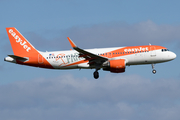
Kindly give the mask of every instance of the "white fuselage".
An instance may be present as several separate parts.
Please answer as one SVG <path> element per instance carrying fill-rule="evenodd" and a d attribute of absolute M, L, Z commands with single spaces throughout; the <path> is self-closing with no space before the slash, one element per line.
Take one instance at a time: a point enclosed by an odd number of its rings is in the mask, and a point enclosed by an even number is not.
<path fill-rule="evenodd" d="M 98 70 L 102 69 L 106 71 L 109 71 L 113 73 L 120 73 L 125 72 L 126 65 L 127 66 L 133 65 L 148 64 L 152 64 L 153 72 L 155 75 L 156 71 L 155 69 L 154 71 L 154 64 L 157 63 L 166 62 L 172 60 L 176 58 L 176 54 L 172 52 L 171 52 L 166 48 L 162 46 L 152 45 L 151 44 L 142 46 L 136 46 L 118 47 L 110 48 L 88 49 L 82 49 L 75 45 L 75 44 L 68 36 L 67 38 L 70 43 L 70 44 L 74 50 L 66 51 L 41 52 L 34 48 L 31 44 L 16 28 L 12 27 L 8 28 L 6 28 L 9 39 L 14 53 L 14 55 L 8 55 L 4 60 L 9 62 L 36 67 L 46 68 L 51 69 L 79 69 L 83 68 L 86 69 L 90 69 L 94 68 L 96 70 L 93 74 L 95 79 L 99 78 L 99 75 Z"/>
<path fill-rule="evenodd" d="M 120 53 L 115 53 L 111 52 L 111 56 L 107 54 L 106 56 L 105 53 L 112 51 L 119 49 L 124 48 L 122 47 L 117 47 L 115 48 L 110 48 L 92 49 L 84 49 L 87 51 L 97 55 L 103 55 L 109 59 L 110 60 L 121 59 L 125 59 L 126 61 L 126 65 L 132 65 L 149 64 L 153 64 L 157 63 L 166 62 L 174 59 L 176 56 L 173 52 L 169 51 L 163 51 L 160 49 L 158 50 L 142 52 L 131 54 L 120 55 Z M 40 52 L 47 61 L 56 69 L 71 69 L 82 68 L 89 69 L 87 68 L 92 68 L 88 63 L 83 57 L 79 57 L 79 53 L 78 52 L 74 50 L 69 50 L 71 51 L 60 51 L 44 52 Z M 42 63 L 44 62 L 40 60 L 39 60 L 38 61 Z M 116 56 L 113 55 L 116 54 Z M 117 55 L 119 54 L 119 56 Z"/>

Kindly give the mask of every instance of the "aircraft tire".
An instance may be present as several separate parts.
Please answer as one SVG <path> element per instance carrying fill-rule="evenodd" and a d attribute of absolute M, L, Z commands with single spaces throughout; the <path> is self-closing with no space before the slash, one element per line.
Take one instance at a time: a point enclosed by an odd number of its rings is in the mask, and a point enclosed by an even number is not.
<path fill-rule="evenodd" d="M 99 78 L 99 74 L 96 70 L 94 73 L 94 78 L 97 79 Z"/>
<path fill-rule="evenodd" d="M 156 74 L 156 70 L 153 70 L 152 73 L 155 74 Z"/>

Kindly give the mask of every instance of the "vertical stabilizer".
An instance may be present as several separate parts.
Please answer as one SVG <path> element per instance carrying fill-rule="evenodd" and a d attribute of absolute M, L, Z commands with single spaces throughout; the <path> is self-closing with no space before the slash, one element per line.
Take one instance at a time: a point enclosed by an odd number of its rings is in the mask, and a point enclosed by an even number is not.
<path fill-rule="evenodd" d="M 14 53 L 14 55 L 25 57 L 23 56 L 27 56 L 33 53 L 33 54 L 36 53 L 38 54 L 38 52 L 29 42 L 16 28 L 12 27 L 10 28 L 6 28 L 9 39 Z"/>
<path fill-rule="evenodd" d="M 20 64 L 25 65 L 33 66 L 37 67 L 48 68 L 53 68 L 49 62 L 42 56 L 42 53 L 41 53 L 34 48 L 30 43 L 16 28 L 12 27 L 8 28 L 6 28 L 7 32 L 12 48 L 14 55 L 10 55 L 4 59 L 6 61 Z"/>

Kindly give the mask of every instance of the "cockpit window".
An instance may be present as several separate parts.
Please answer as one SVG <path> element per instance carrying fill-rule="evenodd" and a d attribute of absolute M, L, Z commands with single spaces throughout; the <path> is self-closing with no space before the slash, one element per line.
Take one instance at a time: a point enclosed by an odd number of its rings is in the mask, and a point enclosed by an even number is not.
<path fill-rule="evenodd" d="M 169 51 L 168 49 L 162 49 L 162 52 Z"/>

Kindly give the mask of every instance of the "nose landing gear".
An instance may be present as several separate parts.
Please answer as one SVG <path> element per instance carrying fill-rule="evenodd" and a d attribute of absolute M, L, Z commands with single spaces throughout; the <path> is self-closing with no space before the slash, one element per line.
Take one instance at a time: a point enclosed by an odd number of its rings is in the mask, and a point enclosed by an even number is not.
<path fill-rule="evenodd" d="M 152 65 L 152 70 L 153 68 L 152 73 L 155 74 L 156 74 L 156 70 L 154 68 L 154 64 L 150 64 Z"/>

